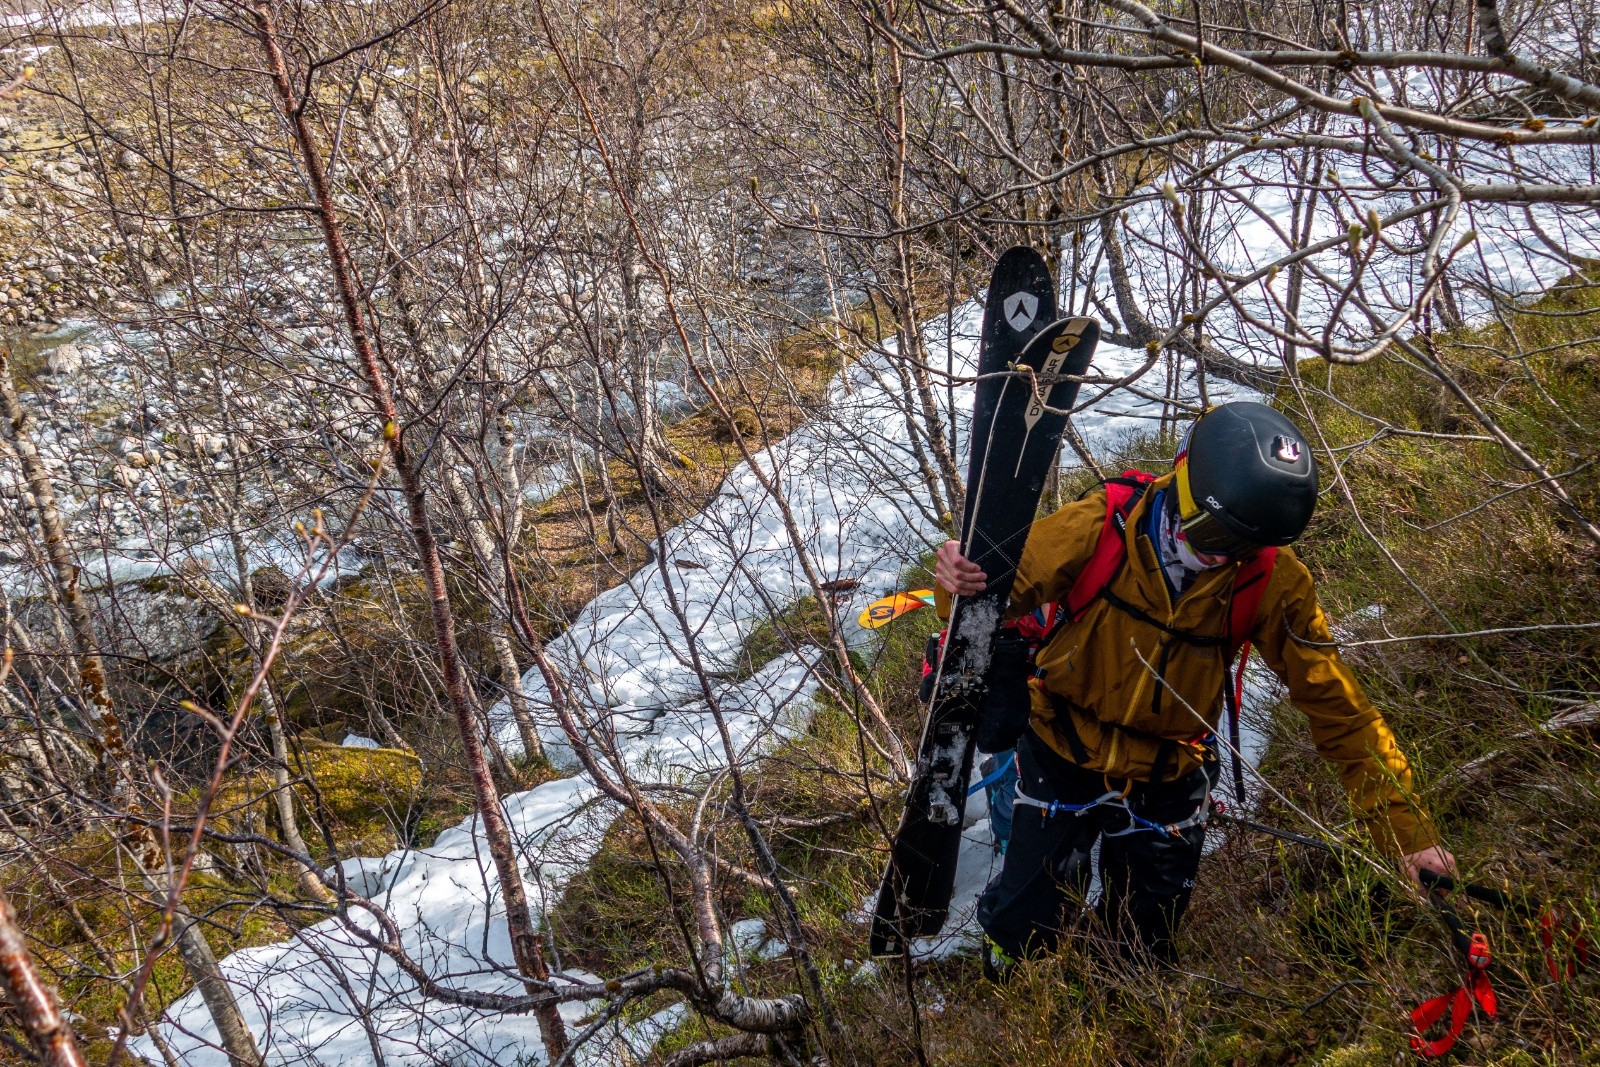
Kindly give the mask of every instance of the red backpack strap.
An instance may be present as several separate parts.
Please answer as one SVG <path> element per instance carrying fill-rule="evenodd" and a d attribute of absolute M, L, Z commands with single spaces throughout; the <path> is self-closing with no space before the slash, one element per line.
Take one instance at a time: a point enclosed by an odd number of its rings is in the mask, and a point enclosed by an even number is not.
<path fill-rule="evenodd" d="M 1105 487 L 1107 498 L 1106 515 L 1094 551 L 1064 600 L 1065 620 L 1077 620 L 1109 584 L 1126 558 L 1125 534 L 1128 515 L 1155 476 L 1140 471 L 1128 470 L 1121 477 L 1107 480 Z"/>
<path fill-rule="evenodd" d="M 1266 547 L 1241 566 L 1235 577 L 1227 633 L 1228 646 L 1230 659 L 1250 638 L 1258 611 L 1271 577 L 1278 553 L 1276 547 Z"/>

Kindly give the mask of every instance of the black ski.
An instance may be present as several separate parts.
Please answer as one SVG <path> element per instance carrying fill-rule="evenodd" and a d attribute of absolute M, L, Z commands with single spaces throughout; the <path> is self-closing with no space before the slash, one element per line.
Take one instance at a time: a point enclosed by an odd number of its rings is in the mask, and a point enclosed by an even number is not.
<path fill-rule="evenodd" d="M 955 601 L 912 783 L 881 888 L 872 925 L 870 950 L 873 955 L 899 954 L 909 939 L 936 934 L 944 926 L 953 889 L 977 728 L 983 708 L 993 640 L 1007 605 L 1016 569 L 1067 419 L 1062 412 L 1076 400 L 1077 383 L 1053 380 L 1055 375 L 1083 375 L 1099 337 L 1098 323 L 1085 317 L 1052 321 L 1055 309 L 1053 283 L 1043 259 L 1031 250 L 1013 247 L 997 262 L 985 306 L 973 423 L 962 537 L 963 552 L 988 574 L 984 592 Z M 1000 374 L 1012 367 L 1031 369 L 1035 374 Z"/>

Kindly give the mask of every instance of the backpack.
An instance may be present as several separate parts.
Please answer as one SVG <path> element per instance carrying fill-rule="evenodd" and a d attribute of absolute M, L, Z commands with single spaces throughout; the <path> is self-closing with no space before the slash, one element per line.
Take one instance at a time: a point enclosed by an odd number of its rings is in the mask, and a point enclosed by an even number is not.
<path fill-rule="evenodd" d="M 1225 637 L 1221 639 L 1193 635 L 1170 627 L 1110 592 L 1110 583 L 1126 560 L 1126 531 L 1129 516 L 1156 476 L 1130 469 L 1118 477 L 1105 480 L 1107 503 L 1105 519 L 1094 551 L 1059 608 L 1053 627 L 1039 642 L 1039 648 L 1048 643 L 1061 627 L 1082 617 L 1095 600 L 1105 597 L 1113 606 L 1191 645 L 1225 648 L 1224 704 L 1229 720 L 1229 743 L 1234 754 L 1233 775 L 1236 798 L 1242 803 L 1245 798 L 1240 742 L 1239 712 L 1243 694 L 1245 667 L 1250 651 L 1249 635 L 1276 561 L 1277 548 L 1267 546 L 1239 568 L 1235 576 Z"/>

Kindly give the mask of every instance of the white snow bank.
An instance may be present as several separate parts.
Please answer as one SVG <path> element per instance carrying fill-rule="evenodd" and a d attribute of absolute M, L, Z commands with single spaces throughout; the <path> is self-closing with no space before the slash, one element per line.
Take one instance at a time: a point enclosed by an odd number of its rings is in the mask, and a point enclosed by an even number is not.
<path fill-rule="evenodd" d="M 1202 215 L 1191 234 L 1222 278 L 1250 276 L 1299 248 L 1346 236 L 1351 223 L 1365 224 L 1370 210 L 1382 218 L 1436 195 L 1425 185 L 1413 186 L 1414 175 L 1369 154 L 1332 152 L 1323 161 L 1342 197 L 1336 212 L 1319 203 L 1308 231 L 1295 240 L 1293 192 L 1318 175 L 1302 176 L 1310 157 L 1277 149 L 1239 154 L 1188 213 Z M 1447 231 L 1439 252 L 1447 257 L 1456 249 L 1449 271 L 1452 297 L 1464 322 L 1483 321 L 1507 298 L 1536 294 L 1575 269 L 1546 246 L 1540 233 L 1575 256 L 1600 257 L 1600 238 L 1590 206 L 1466 204 Z M 1183 281 L 1181 260 L 1195 261 L 1157 184 L 1132 195 L 1145 198 L 1123 213 L 1119 229 L 1132 289 L 1146 316 L 1163 328 L 1222 293 L 1221 281 L 1207 280 L 1198 302 Z M 1448 152 L 1436 144 L 1423 143 L 1451 165 L 1462 182 L 1487 184 L 1511 182 L 1591 183 L 1600 178 L 1600 151 L 1590 147 L 1556 145 L 1507 147 L 1463 144 Z M 1289 270 L 1242 286 L 1203 320 L 1203 332 L 1217 348 L 1236 359 L 1280 367 L 1285 345 L 1262 325 L 1288 332 Z M 1351 350 L 1366 347 L 1377 333 L 1372 317 L 1344 291 L 1353 274 L 1346 240 L 1302 261 L 1306 271 L 1297 320 L 1305 332 Z M 1422 294 L 1423 244 L 1435 217 L 1429 213 L 1388 228 L 1369 259 L 1370 236 L 1362 238 L 1361 297 L 1377 316 L 1387 321 Z M 1117 309 L 1097 228 L 1079 249 L 1076 311 L 1093 314 L 1097 306 Z M 1365 130 L 1359 120 L 1336 120 L 1324 132 L 1359 142 Z M 1203 170 L 1216 164 L 1223 150 L 1200 151 L 1190 170 Z M 1107 401 L 1129 415 L 1143 402 L 1126 393 L 1126 403 Z M 1144 387 L 1160 395 L 1159 374 Z M 1318 354 L 1302 346 L 1300 359 Z"/>

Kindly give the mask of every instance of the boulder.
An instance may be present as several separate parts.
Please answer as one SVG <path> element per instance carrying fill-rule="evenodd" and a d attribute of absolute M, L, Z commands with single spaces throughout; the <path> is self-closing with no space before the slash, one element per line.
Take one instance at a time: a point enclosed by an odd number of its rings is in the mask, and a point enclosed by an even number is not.
<path fill-rule="evenodd" d="M 58 344 L 46 358 L 45 365 L 52 374 L 76 374 L 83 369 L 83 355 L 75 344 Z"/>
<path fill-rule="evenodd" d="M 206 456 L 219 456 L 225 451 L 227 444 L 226 438 L 221 434 L 206 432 L 199 432 L 193 435 L 192 443 L 196 454 Z"/>
<path fill-rule="evenodd" d="M 100 588 L 85 590 L 90 610 L 102 627 L 107 649 L 117 655 L 164 662 L 201 649 L 223 623 L 217 608 L 196 597 L 177 580 L 166 577 L 157 577 L 119 583 L 111 590 Z M 43 600 L 31 599 L 17 604 L 22 624 L 39 633 L 51 632 L 53 607 Z"/>

